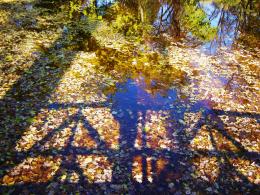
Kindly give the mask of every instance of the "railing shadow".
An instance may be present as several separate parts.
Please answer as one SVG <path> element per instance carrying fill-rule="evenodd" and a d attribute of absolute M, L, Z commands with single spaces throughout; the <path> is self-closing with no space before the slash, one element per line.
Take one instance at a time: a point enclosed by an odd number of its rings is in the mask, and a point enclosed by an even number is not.
<path fill-rule="evenodd" d="M 238 152 L 226 151 L 218 151 L 215 141 L 211 132 L 211 141 L 214 147 L 214 151 L 204 151 L 200 150 L 194 151 L 186 151 L 186 153 L 164 150 L 163 149 L 155 150 L 146 146 L 145 137 L 145 132 L 143 132 L 143 141 L 142 148 L 138 149 L 134 147 L 134 141 L 136 137 L 136 129 L 133 135 L 129 134 L 129 128 L 135 128 L 138 120 L 137 117 L 131 117 L 127 115 L 123 118 L 117 119 L 122 125 L 120 131 L 121 137 L 119 143 L 119 150 L 107 148 L 97 132 L 88 122 L 81 112 L 83 107 L 93 107 L 95 108 L 107 106 L 107 103 L 85 104 L 54 104 L 47 107 L 51 109 L 75 107 L 79 107 L 77 113 L 72 115 L 57 128 L 49 133 L 39 142 L 27 152 L 19 152 L 19 161 L 15 162 L 18 164 L 33 153 L 35 157 L 39 155 L 44 156 L 59 156 L 62 160 L 59 170 L 66 169 L 76 171 L 80 177 L 77 184 L 63 182 L 61 185 L 68 185 L 71 191 L 76 190 L 78 185 L 88 186 L 87 192 L 103 192 L 100 188 L 100 184 L 95 184 L 88 182 L 77 162 L 77 155 L 89 155 L 94 154 L 106 156 L 113 165 L 113 174 L 111 182 L 105 182 L 101 185 L 108 187 L 112 184 L 117 185 L 131 184 L 134 188 L 134 192 L 152 193 L 169 192 L 167 177 L 169 172 L 175 172 L 176 174 L 170 182 L 175 184 L 175 189 L 179 190 L 183 189 L 183 185 L 181 181 L 181 176 L 187 169 L 190 164 L 190 158 L 195 156 L 212 157 L 217 157 L 221 171 L 216 182 L 220 185 L 220 192 L 225 193 L 227 183 L 223 182 L 227 179 L 231 180 L 231 178 L 226 178 L 225 172 L 230 170 L 241 179 L 241 182 L 231 182 L 231 187 L 234 188 L 244 185 L 250 192 L 257 192 L 258 188 L 257 184 L 252 184 L 245 176 L 240 173 L 232 166 L 227 158 L 235 159 L 240 158 L 248 159 L 253 162 L 259 163 L 259 153 L 248 152 L 242 147 L 240 143 L 234 142 L 242 151 Z M 60 150 L 46 150 L 42 151 L 39 147 L 45 144 L 53 136 L 55 132 L 60 131 L 68 126 L 73 121 L 72 133 L 69 137 L 68 142 L 64 148 Z M 79 122 L 83 123 L 93 139 L 100 144 L 94 149 L 89 149 L 80 147 L 76 147 L 72 145 L 76 127 Z M 28 183 L 15 185 L 16 193 L 20 192 L 25 189 L 29 189 L 36 193 L 42 193 L 51 182 L 60 182 L 59 178 L 62 172 L 58 171 L 51 181 L 42 184 Z M 152 157 L 152 169 L 155 174 L 156 170 L 156 160 L 160 158 L 165 158 L 168 162 L 167 166 L 161 171 L 159 175 L 153 175 L 153 182 L 148 182 L 147 171 L 147 157 Z M 137 182 L 131 177 L 133 160 L 136 156 L 142 156 L 142 174 L 143 176 L 141 184 Z M 206 187 L 213 184 L 205 181 L 198 181 L 195 179 L 188 182 L 198 183 L 197 190 L 201 190 L 203 186 Z M 248 117 L 259 118 L 259 114 L 245 113 L 239 113 L 231 112 L 232 115 L 244 116 Z M 218 110 L 206 110 L 203 118 L 216 113 L 225 114 Z M 191 142 L 195 135 L 186 142 L 180 141 L 180 146 L 185 146 L 187 142 Z M 130 119 L 132 126 L 127 125 L 125 119 Z M 226 134 L 223 135 L 232 142 L 232 138 Z M 206 124 L 209 125 L 208 131 L 215 127 L 210 127 L 211 124 Z M 178 133 L 185 133 L 184 129 Z M 122 152 L 124 155 L 117 157 Z M 220 160 L 222 158 L 226 160 L 224 162 Z M 224 113 L 229 115 L 229 112 Z M 200 130 L 195 129 L 195 132 Z M 200 120 L 204 120 L 202 117 Z M 187 147 L 185 150 L 189 150 Z M 124 191 L 125 189 L 120 189 Z"/>
<path fill-rule="evenodd" d="M 35 117 L 40 111 L 40 110 L 48 105 L 51 95 L 56 89 L 62 77 L 70 67 L 70 65 L 78 51 L 77 49 L 73 50 L 69 50 L 67 49 L 79 39 L 85 41 L 81 39 L 87 39 L 91 37 L 91 33 L 83 37 L 78 33 L 79 36 L 68 36 L 78 30 L 72 25 L 65 30 L 61 34 L 50 46 L 32 54 L 37 56 L 35 60 L 28 70 L 23 72 L 19 79 L 13 84 L 0 101 L 0 128 L 2 132 L 0 136 L 0 140 L 6 140 L 6 142 L 1 142 L 7 146 L 1 147 L 2 153 L 9 153 L 9 155 L 4 157 L 1 160 L 0 165 L 6 167 L 6 162 L 8 162 L 10 157 L 16 159 L 16 153 L 14 150 L 15 144 L 21 137 L 23 133 L 31 124 L 31 119 Z M 19 2 L 13 1 L 15 2 L 5 2 L 1 3 L 1 7 L 6 9 Z M 30 16 L 30 12 L 25 9 L 21 11 L 24 17 Z M 21 28 L 25 30 L 31 30 L 24 27 L 16 26 L 17 30 Z M 32 2 L 37 6 L 41 7 L 44 4 Z M 13 21 L 12 14 L 9 19 L 11 24 Z M 48 13 L 54 17 L 55 17 L 55 12 Z M 59 60 L 62 53 L 64 60 Z M 44 1 L 44 3 L 52 3 L 54 2 L 48 1 Z M 57 61 L 50 60 L 50 56 Z"/>

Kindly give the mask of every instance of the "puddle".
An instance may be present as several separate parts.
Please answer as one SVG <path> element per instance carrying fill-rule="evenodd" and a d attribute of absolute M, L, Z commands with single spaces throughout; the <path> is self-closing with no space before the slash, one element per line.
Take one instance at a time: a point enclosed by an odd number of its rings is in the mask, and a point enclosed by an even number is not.
<path fill-rule="evenodd" d="M 6 90 L 0 103 L 3 118 L 0 122 L 4 130 L 0 134 L 3 142 L 1 161 L 7 164 L 1 172 L 2 182 L 8 194 L 10 189 L 15 188 L 15 193 L 39 192 L 56 193 L 70 193 L 70 185 L 87 193 L 128 193 L 133 194 L 154 192 L 158 194 L 165 192 L 172 194 L 191 194 L 203 192 L 230 194 L 242 190 L 246 193 L 256 189 L 260 179 L 256 176 L 258 170 L 259 142 L 257 129 L 259 129 L 258 89 L 257 62 L 249 53 L 231 50 L 234 44 L 239 42 L 237 35 L 248 28 L 240 26 L 244 18 L 238 14 L 241 9 L 241 4 L 223 6 L 216 3 L 204 3 L 200 4 L 178 1 L 167 4 L 163 1 L 140 1 L 136 4 L 129 1 L 123 1 L 124 5 L 116 7 L 117 3 L 110 1 L 85 1 L 78 7 L 74 6 L 76 13 L 71 13 L 67 22 L 63 12 L 59 13 L 60 4 L 50 1 L 42 3 L 16 5 L 21 7 L 22 12 L 9 20 L 14 22 L 9 35 L 14 37 L 8 41 L 18 49 L 18 55 L 23 54 L 21 47 L 26 42 L 19 33 L 23 32 L 35 45 L 35 51 L 26 55 L 26 61 L 13 60 L 18 56 L 10 56 L 5 60 L 11 65 L 22 65 L 29 60 L 31 67 L 21 68 L 24 72 Z M 51 27 L 46 30 L 33 28 L 37 23 Z M 49 40 L 51 34 L 57 35 L 57 39 Z M 22 38 L 17 45 L 13 44 L 18 37 Z M 3 77 L 13 80 L 12 74 Z M 238 60 L 237 55 L 243 56 L 242 62 Z M 96 3 L 91 8 L 88 2 Z M 14 30 L 16 24 L 20 31 Z M 57 15 L 58 21 L 52 21 Z M 244 164 L 240 163 L 241 159 L 245 160 Z"/>
<path fill-rule="evenodd" d="M 177 90 L 175 89 L 170 89 L 165 92 L 165 94 L 156 93 L 152 94 L 148 92 L 147 91 L 146 85 L 143 77 L 140 77 L 134 80 L 130 79 L 126 82 L 122 84 L 118 84 L 117 86 L 117 90 L 116 94 L 112 95 L 110 95 L 116 109 L 117 106 L 122 108 L 123 109 L 140 110 L 140 111 L 147 110 L 156 110 L 165 109 L 171 104 L 177 101 Z"/>

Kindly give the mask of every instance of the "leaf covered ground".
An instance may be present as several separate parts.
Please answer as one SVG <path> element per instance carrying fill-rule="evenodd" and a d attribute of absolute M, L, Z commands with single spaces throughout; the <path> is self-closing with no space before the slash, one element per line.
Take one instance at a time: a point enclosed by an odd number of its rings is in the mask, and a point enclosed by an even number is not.
<path fill-rule="evenodd" d="M 259 105 L 259 49 L 250 50 L 238 44 L 231 50 L 221 49 L 214 55 L 208 55 L 201 51 L 200 47 L 192 47 L 184 40 L 178 43 L 172 42 L 162 51 L 155 49 L 153 45 L 131 42 L 120 34 L 113 32 L 107 23 L 98 19 L 88 20 L 81 24 L 72 23 L 62 12 L 53 11 L 32 1 L 23 1 L 1 0 L 0 5 L 1 24 L 0 41 L 0 118 L 0 189 L 2 194 L 114 194 L 127 193 L 131 194 L 146 193 L 179 194 L 247 194 L 259 193 L 260 179 L 259 154 L 260 150 Z M 82 30 L 82 25 L 88 27 Z M 164 39 L 170 38 L 165 35 Z"/>

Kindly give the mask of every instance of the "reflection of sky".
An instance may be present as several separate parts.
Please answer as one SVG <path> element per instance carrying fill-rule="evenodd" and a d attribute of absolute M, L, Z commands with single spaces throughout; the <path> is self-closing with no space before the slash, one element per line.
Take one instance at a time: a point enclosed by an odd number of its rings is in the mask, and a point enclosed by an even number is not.
<path fill-rule="evenodd" d="M 207 15 L 210 20 L 210 23 L 212 27 L 216 27 L 218 28 L 218 32 L 217 37 L 213 40 L 204 44 L 201 49 L 205 52 L 208 53 L 215 53 L 219 47 L 223 47 L 230 48 L 232 45 L 236 36 L 236 30 L 238 21 L 236 16 L 226 10 L 222 10 L 218 8 L 212 3 L 201 3 L 200 5 L 203 9 Z M 223 17 L 223 21 L 221 25 L 220 22 L 222 14 L 224 14 Z M 212 17 L 210 16 L 212 15 L 215 10 L 216 14 Z"/>
<path fill-rule="evenodd" d="M 223 10 L 217 7 L 214 3 L 210 2 L 203 2 L 198 5 L 205 11 L 205 12 L 207 16 L 210 21 L 211 26 L 214 27 L 218 28 L 218 32 L 217 37 L 213 40 L 202 45 L 201 49 L 202 51 L 207 53 L 214 54 L 217 50 L 218 48 L 223 47 L 230 48 L 232 45 L 236 36 L 237 21 L 237 17 L 231 13 L 226 10 Z M 168 8 L 170 6 L 167 4 L 162 4 L 158 12 L 157 17 L 157 18 L 154 23 L 154 26 L 159 27 L 159 25 L 161 25 L 161 30 L 165 30 L 169 25 L 170 23 L 171 17 L 166 18 L 169 13 L 171 10 L 170 8 L 165 14 L 164 13 Z M 163 13 L 165 15 L 161 19 L 166 20 L 161 24 L 160 23 L 160 18 Z M 221 17 L 222 19 L 222 23 L 220 23 Z M 189 35 L 193 35 L 190 32 Z M 212 16 L 213 12 L 215 14 Z"/>
<path fill-rule="evenodd" d="M 208 16 L 209 16 L 213 13 L 216 8 L 212 3 L 205 3 L 201 4 L 201 5 L 203 9 L 207 15 Z M 210 22 L 212 27 L 217 27 L 220 19 L 221 14 L 219 11 L 218 14 L 213 18 L 212 18 Z"/>
<path fill-rule="evenodd" d="M 166 97 L 165 97 L 158 93 L 154 94 L 155 95 L 150 94 L 145 90 L 146 86 L 145 82 L 144 82 L 143 78 L 139 78 L 135 80 L 133 80 L 129 79 L 127 82 L 119 86 L 118 85 L 119 91 L 113 97 L 114 102 L 116 106 L 118 106 L 124 109 L 139 110 L 148 110 L 146 109 L 158 110 L 168 106 L 172 102 L 176 101 L 177 97 L 177 93 L 175 89 L 172 89 L 168 91 Z"/>
<path fill-rule="evenodd" d="M 97 5 L 100 6 L 112 3 L 116 0 L 97 0 Z"/>
<path fill-rule="evenodd" d="M 217 48 L 223 47 L 230 48 L 232 45 L 236 36 L 237 21 L 237 17 L 231 13 L 226 10 L 218 8 L 214 3 L 210 2 L 200 2 L 199 5 L 205 12 L 207 16 L 210 21 L 211 26 L 214 27 L 218 28 L 218 32 L 217 37 L 213 40 L 209 42 L 204 43 L 201 48 L 201 51 L 204 52 L 212 54 L 217 53 L 215 52 L 219 49 Z M 158 12 L 156 20 L 155 19 L 154 24 L 155 28 L 160 26 L 161 30 L 163 31 L 168 28 L 170 23 L 171 23 L 171 17 L 167 17 L 171 10 L 170 8 L 169 10 L 169 4 L 165 3 L 163 3 L 160 8 Z M 116 1 L 114 0 L 98 0 L 97 2 L 98 6 L 101 6 L 107 4 L 113 3 Z M 162 14 L 163 14 L 163 19 L 162 17 L 163 22 L 161 24 L 160 22 Z M 220 21 L 222 17 L 222 24 L 220 24 Z M 212 16 L 213 12 L 215 14 Z"/>
<path fill-rule="evenodd" d="M 164 25 L 161 27 L 167 28 L 167 27 L 170 23 L 171 17 L 168 17 L 167 19 L 168 14 L 170 13 L 171 9 L 169 9 L 169 5 L 166 3 L 164 4 L 162 4 L 158 12 L 157 17 L 154 23 L 154 26 L 159 27 L 161 18 L 162 14 L 163 15 L 162 19 L 164 22 L 160 25 Z M 164 30 L 163 28 L 162 30 Z"/>

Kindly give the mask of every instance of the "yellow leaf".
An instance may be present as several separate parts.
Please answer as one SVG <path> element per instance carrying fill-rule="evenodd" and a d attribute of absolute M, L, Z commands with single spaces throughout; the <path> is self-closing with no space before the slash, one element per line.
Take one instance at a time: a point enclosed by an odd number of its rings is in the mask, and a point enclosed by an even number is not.
<path fill-rule="evenodd" d="M 7 175 L 5 175 L 3 179 L 3 184 L 8 185 L 13 185 L 15 182 L 13 178 L 14 177 L 11 177 Z"/>

